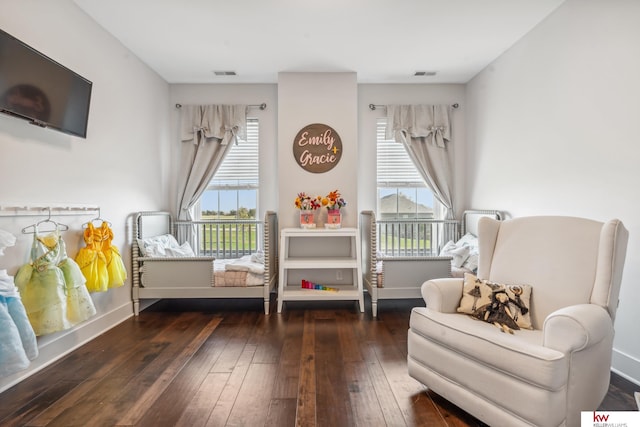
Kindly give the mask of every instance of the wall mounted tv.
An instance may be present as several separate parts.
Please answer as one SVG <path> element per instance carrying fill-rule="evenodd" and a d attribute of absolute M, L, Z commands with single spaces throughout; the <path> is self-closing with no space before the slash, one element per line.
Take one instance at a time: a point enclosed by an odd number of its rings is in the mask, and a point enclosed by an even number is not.
<path fill-rule="evenodd" d="M 33 124 L 58 130 L 70 134 L 86 138 L 92 83 L 86 79 L 32 48 L 0 29 L 0 111 L 9 115 L 27 120 Z"/>

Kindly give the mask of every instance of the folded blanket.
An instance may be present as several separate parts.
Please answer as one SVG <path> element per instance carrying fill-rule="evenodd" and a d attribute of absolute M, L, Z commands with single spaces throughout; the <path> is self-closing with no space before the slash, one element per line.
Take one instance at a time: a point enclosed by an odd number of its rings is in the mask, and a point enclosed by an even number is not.
<path fill-rule="evenodd" d="M 260 274 L 264 273 L 264 263 L 256 263 L 251 260 L 252 256 L 251 255 L 247 255 L 240 258 L 225 264 L 225 271 L 247 271 L 253 273 Z"/>
<path fill-rule="evenodd" d="M 265 262 L 265 256 L 263 251 L 259 250 L 257 252 L 251 255 L 251 261 L 258 263 L 264 264 Z"/>

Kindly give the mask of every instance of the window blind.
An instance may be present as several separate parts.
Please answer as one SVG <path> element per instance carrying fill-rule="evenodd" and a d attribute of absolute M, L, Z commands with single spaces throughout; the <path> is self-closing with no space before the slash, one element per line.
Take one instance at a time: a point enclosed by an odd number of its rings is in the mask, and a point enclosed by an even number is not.
<path fill-rule="evenodd" d="M 378 118 L 377 123 L 377 187 L 426 187 L 424 182 L 402 144 L 395 141 L 386 139 L 385 133 L 387 122 L 386 118 Z"/>
<path fill-rule="evenodd" d="M 259 123 L 257 118 L 247 118 L 246 140 L 238 140 L 238 144 L 233 144 L 222 164 L 214 176 L 209 187 L 211 189 L 230 188 L 228 187 L 240 188 L 257 188 L 259 177 L 259 150 L 258 146 L 259 132 Z"/>

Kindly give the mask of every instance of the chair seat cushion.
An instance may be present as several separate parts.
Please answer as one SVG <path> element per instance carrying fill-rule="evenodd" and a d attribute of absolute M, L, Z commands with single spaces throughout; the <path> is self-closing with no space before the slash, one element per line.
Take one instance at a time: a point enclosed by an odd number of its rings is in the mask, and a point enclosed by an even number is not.
<path fill-rule="evenodd" d="M 515 334 L 508 334 L 491 324 L 477 320 L 467 315 L 458 313 L 444 313 L 417 306 L 412 311 L 410 319 L 410 329 L 415 333 L 470 359 L 520 380 L 551 391 L 556 391 L 566 386 L 568 375 L 568 361 L 563 353 L 542 346 L 543 335 L 541 330 L 520 330 Z"/>

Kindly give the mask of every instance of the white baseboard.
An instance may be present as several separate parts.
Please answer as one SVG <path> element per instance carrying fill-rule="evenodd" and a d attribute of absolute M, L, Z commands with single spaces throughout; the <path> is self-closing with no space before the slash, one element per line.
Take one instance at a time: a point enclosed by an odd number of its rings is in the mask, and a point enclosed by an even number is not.
<path fill-rule="evenodd" d="M 79 347 L 133 316 L 133 310 L 131 302 L 128 302 L 109 312 L 93 317 L 69 330 L 58 333 L 51 337 L 46 337 L 38 342 L 39 355 L 31 364 L 27 369 L 1 379 L 0 382 L 0 393 L 8 389 L 32 375 L 50 365 Z"/>
<path fill-rule="evenodd" d="M 622 352 L 614 348 L 612 355 L 612 371 L 624 378 L 640 386 L 640 360 L 632 356 Z"/>

